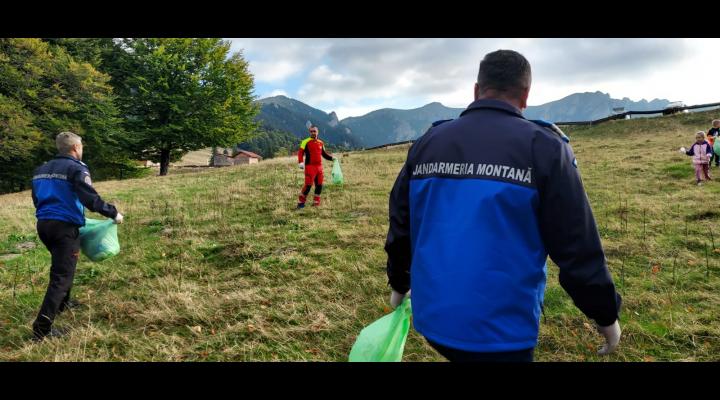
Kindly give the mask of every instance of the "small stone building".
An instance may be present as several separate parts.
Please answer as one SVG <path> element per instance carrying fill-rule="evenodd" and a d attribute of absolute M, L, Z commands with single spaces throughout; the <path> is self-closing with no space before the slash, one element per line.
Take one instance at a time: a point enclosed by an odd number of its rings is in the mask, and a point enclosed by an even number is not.
<path fill-rule="evenodd" d="M 262 157 L 252 152 L 247 151 L 243 150 L 239 150 L 235 155 L 231 157 L 234 165 L 257 164 L 262 158 Z"/>
<path fill-rule="evenodd" d="M 216 167 L 225 166 L 240 165 L 257 164 L 262 158 L 262 157 L 252 152 L 238 149 L 231 157 L 231 150 L 227 149 L 221 150 L 219 148 L 213 156 L 212 163 L 211 165 Z"/>

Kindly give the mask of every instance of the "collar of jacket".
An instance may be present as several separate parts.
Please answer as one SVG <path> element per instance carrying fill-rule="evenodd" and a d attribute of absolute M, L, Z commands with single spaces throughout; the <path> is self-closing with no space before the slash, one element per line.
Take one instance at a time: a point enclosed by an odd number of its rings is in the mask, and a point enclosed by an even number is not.
<path fill-rule="evenodd" d="M 72 160 L 82 165 L 86 165 L 86 164 L 76 158 L 73 157 L 69 155 L 59 154 L 58 154 L 54 157 L 57 158 L 64 158 Z"/>
<path fill-rule="evenodd" d="M 511 114 L 515 115 L 521 118 L 524 118 L 520 110 L 514 106 L 506 102 L 501 100 L 489 99 L 479 99 L 470 104 L 460 115 L 462 116 L 469 112 L 473 110 L 480 109 L 494 109 L 504 111 Z"/>

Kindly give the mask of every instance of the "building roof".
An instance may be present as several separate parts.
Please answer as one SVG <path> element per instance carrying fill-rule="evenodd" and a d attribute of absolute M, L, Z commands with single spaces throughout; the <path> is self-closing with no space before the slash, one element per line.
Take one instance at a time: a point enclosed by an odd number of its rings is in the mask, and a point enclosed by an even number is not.
<path fill-rule="evenodd" d="M 233 157 L 233 158 L 238 156 L 240 155 L 244 155 L 245 157 L 262 159 L 263 158 L 259 155 L 252 152 L 247 151 L 243 150 L 238 150 L 237 154 L 234 156 Z"/>

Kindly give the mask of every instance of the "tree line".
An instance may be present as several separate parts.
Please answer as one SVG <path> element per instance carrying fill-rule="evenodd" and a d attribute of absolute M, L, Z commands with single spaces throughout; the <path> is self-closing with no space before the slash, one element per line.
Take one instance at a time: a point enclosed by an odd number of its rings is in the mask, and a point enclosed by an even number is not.
<path fill-rule="evenodd" d="M 178 160 L 187 152 L 213 146 L 231 146 L 261 136 L 254 118 L 259 109 L 253 102 L 253 78 L 241 53 L 231 53 L 229 41 L 211 38 L 129 38 L 121 39 L 99 38 L 56 38 L 34 39 L 0 38 L 0 194 L 29 188 L 34 168 L 55 155 L 54 137 L 61 131 L 73 131 L 82 137 L 86 149 L 83 161 L 89 165 L 96 180 L 133 177 L 143 172 L 135 166 L 135 160 L 149 160 L 160 163 L 160 175 L 166 175 L 170 162 Z"/>

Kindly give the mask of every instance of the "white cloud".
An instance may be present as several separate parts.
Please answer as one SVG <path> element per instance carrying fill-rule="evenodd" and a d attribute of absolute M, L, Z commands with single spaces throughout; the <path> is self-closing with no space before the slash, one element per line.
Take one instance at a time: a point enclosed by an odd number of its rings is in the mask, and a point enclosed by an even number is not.
<path fill-rule="evenodd" d="M 310 68 L 318 61 L 318 57 L 325 53 L 329 44 L 322 39 L 290 39 L 268 38 L 246 38 L 242 39 L 228 39 L 232 41 L 231 52 L 242 51 L 245 58 L 250 61 L 250 70 L 258 81 L 279 84 L 292 77 Z"/>
<path fill-rule="evenodd" d="M 251 72 L 254 76 L 256 81 L 272 83 L 281 83 L 290 77 L 301 71 L 302 65 L 291 63 L 293 62 L 281 61 L 276 62 L 270 61 L 250 61 L 249 66 Z"/>
<path fill-rule="evenodd" d="M 373 104 L 361 106 L 342 106 L 334 110 L 328 110 L 331 111 L 335 111 L 337 115 L 339 120 L 341 120 L 350 117 L 355 117 L 364 115 L 376 110 L 386 107 L 381 103 L 373 103 Z"/>
<path fill-rule="evenodd" d="M 264 98 L 278 96 L 282 95 L 283 96 L 289 97 L 286 91 L 285 91 L 281 89 L 276 89 L 270 92 L 271 93 L 264 94 L 258 97 L 259 98 Z"/>
<path fill-rule="evenodd" d="M 297 94 L 298 99 L 307 103 L 327 105 L 327 109 L 352 115 L 372 107 L 388 107 L 399 102 L 415 104 L 411 109 L 435 100 L 452 107 L 464 107 L 472 101 L 472 90 L 480 60 L 486 53 L 499 49 L 515 49 L 527 57 L 533 67 L 533 85 L 528 104 L 537 105 L 559 99 L 576 92 L 595 91 L 609 92 L 615 98 L 629 97 L 633 100 L 660 98 L 684 101 L 689 104 L 720 101 L 720 95 L 715 98 L 720 60 L 720 39 L 408 39 L 396 38 L 392 39 L 365 38 L 361 39 L 233 39 L 233 51 L 242 48 L 258 81 Z"/>

